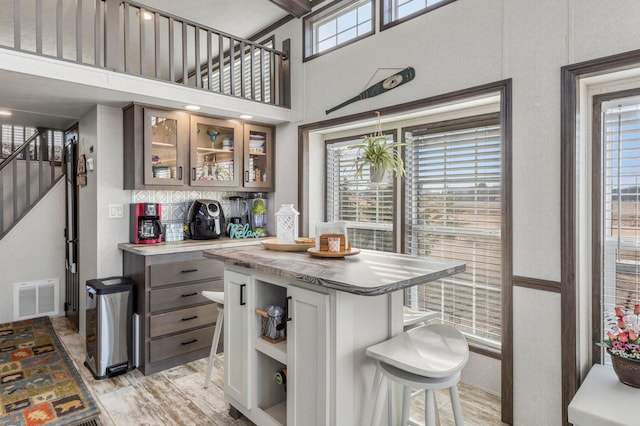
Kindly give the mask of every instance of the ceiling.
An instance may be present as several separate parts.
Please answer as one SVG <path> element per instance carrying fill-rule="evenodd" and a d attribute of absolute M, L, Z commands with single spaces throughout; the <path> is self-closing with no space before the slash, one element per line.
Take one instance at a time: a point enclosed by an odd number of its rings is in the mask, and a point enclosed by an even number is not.
<path fill-rule="evenodd" d="M 39 126 L 57 128 L 67 128 L 98 103 L 110 106 L 123 106 L 133 101 L 144 101 L 136 98 L 127 93 L 111 91 L 94 87 L 66 82 L 60 82 L 39 76 L 10 71 L 3 67 L 0 71 L 0 110 L 9 110 L 13 112 L 12 117 L 0 116 L 0 123 L 13 123 L 29 126 Z M 242 38 L 249 38 L 289 15 L 285 8 L 271 1 L 265 0 L 188 0 L 180 2 L 173 0 L 138 0 L 139 3 Z M 280 4 L 297 3 L 296 9 L 300 11 L 300 3 L 308 0 L 277 0 Z"/>

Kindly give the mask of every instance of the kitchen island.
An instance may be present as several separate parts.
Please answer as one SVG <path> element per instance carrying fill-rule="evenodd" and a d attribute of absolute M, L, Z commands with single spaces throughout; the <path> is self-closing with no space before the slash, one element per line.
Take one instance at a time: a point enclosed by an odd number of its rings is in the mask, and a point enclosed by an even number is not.
<path fill-rule="evenodd" d="M 363 423 L 374 373 L 374 363 L 365 356 L 365 348 L 402 332 L 403 289 L 465 271 L 464 263 L 448 259 L 424 258 L 381 252 L 362 250 L 359 255 L 342 258 L 316 258 L 304 253 L 265 250 L 261 245 L 203 251 L 205 257 L 224 262 L 225 319 L 224 324 L 225 346 L 225 395 L 232 407 L 232 415 L 237 410 L 258 425 L 359 425 Z M 263 318 L 255 313 L 255 309 L 265 309 L 269 304 L 286 308 L 286 341 L 273 343 L 261 338 Z M 276 382 L 274 375 L 286 372 L 286 387 Z"/>

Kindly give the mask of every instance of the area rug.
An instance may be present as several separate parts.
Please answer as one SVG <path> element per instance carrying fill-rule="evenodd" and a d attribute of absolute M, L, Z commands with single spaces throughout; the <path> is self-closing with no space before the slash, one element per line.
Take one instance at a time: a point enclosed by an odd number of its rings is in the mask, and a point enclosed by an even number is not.
<path fill-rule="evenodd" d="M 95 424 L 99 412 L 94 401 L 54 331 L 51 322 L 47 316 L 13 323 L 0 324 L 0 425 L 6 426 L 67 425 Z"/>

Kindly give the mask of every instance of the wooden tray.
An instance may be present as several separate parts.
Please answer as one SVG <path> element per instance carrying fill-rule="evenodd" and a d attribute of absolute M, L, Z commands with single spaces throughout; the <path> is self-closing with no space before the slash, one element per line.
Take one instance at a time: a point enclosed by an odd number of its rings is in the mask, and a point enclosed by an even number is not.
<path fill-rule="evenodd" d="M 331 258 L 343 258 L 341 257 L 356 255 L 360 253 L 360 249 L 354 248 L 352 247 L 350 250 L 342 252 L 333 252 L 317 250 L 314 248 L 310 248 L 306 251 L 311 255 L 316 257 Z"/>
<path fill-rule="evenodd" d="M 265 249 L 279 251 L 300 252 L 305 251 L 310 248 L 315 246 L 315 242 L 311 243 L 312 242 L 297 242 L 293 244 L 285 244 L 277 243 L 277 239 L 268 239 L 270 240 L 261 241 L 261 243 Z"/>

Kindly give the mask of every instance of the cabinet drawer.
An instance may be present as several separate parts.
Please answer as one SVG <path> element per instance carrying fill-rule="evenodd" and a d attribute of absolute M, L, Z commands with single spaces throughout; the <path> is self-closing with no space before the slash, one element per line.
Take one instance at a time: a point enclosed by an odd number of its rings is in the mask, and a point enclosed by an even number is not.
<path fill-rule="evenodd" d="M 167 334 L 174 333 L 193 328 L 214 323 L 217 315 L 217 309 L 214 303 L 170 312 L 161 314 L 152 315 L 150 321 L 150 336 L 151 338 Z"/>
<path fill-rule="evenodd" d="M 214 326 L 209 326 L 199 329 L 173 336 L 158 339 L 150 342 L 150 362 L 156 362 L 165 359 L 177 356 L 211 346 L 213 340 Z"/>
<path fill-rule="evenodd" d="M 210 291 L 223 292 L 223 280 L 209 281 L 167 288 L 154 289 L 150 293 L 150 311 L 152 313 L 165 310 L 181 308 L 211 301 L 201 295 L 203 290 Z"/>
<path fill-rule="evenodd" d="M 159 264 L 150 266 L 150 286 L 153 287 L 199 280 L 214 278 L 222 278 L 224 265 L 220 262 L 209 259 L 200 259 L 197 260 Z"/>

